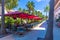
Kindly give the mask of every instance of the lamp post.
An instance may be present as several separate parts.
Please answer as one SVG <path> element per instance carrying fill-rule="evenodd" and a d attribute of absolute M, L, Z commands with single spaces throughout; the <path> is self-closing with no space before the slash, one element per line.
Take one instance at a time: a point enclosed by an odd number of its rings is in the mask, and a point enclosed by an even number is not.
<path fill-rule="evenodd" d="M 54 14 L 54 0 L 50 0 L 50 7 L 49 16 L 48 25 L 47 32 L 45 38 L 45 40 L 53 40 L 53 26 Z"/>
<path fill-rule="evenodd" d="M 4 0 L 1 0 L 2 10 L 1 21 L 1 33 L 4 33 L 5 32 L 4 25 Z"/>

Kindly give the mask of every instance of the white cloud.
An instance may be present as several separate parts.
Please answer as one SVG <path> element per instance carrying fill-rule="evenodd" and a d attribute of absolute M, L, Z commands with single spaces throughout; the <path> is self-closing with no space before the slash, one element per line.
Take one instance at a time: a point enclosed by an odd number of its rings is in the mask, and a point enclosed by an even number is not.
<path fill-rule="evenodd" d="M 35 0 L 38 2 L 43 1 L 47 1 L 45 0 Z"/>
<path fill-rule="evenodd" d="M 35 1 L 40 2 L 42 0 L 37 0 Z"/>

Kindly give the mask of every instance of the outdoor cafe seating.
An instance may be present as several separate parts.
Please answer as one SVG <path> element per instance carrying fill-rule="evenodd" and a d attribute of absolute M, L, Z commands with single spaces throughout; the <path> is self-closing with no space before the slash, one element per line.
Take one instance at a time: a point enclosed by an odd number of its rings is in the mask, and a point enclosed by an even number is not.
<path fill-rule="evenodd" d="M 42 18 L 40 18 L 37 16 L 32 15 L 21 12 L 15 11 L 17 12 L 10 12 L 4 15 L 7 16 L 12 17 L 14 19 L 19 18 L 24 19 L 37 20 L 42 20 Z M 13 26 L 12 30 L 16 31 L 18 33 L 23 33 L 29 30 L 31 29 L 29 28 L 33 28 L 34 24 L 33 26 L 34 22 L 33 24 L 31 22 L 30 24 L 26 23 L 27 24 L 23 24 L 18 26 L 13 25 Z"/>

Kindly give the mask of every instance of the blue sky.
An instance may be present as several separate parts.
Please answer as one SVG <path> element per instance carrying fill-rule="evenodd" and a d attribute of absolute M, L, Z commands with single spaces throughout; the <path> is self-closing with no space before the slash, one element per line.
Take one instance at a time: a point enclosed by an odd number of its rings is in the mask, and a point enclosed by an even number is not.
<path fill-rule="evenodd" d="M 47 4 L 48 5 L 49 5 L 49 1 L 51 0 L 20 0 L 18 3 L 18 7 L 14 9 L 17 10 L 18 8 L 27 9 L 26 5 L 28 1 L 33 1 L 35 4 L 35 10 L 39 10 L 40 11 L 44 14 L 44 12 L 43 11 Z"/>

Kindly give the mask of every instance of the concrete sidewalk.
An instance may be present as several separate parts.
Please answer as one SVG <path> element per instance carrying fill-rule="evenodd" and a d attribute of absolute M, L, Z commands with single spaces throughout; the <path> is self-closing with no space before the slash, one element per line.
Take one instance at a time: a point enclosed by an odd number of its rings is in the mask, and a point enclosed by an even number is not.
<path fill-rule="evenodd" d="M 39 27 L 45 22 L 47 21 L 43 21 L 43 22 L 37 25 L 33 28 L 30 30 L 45 30 L 45 28 Z"/>
<path fill-rule="evenodd" d="M 30 40 L 29 38 L 31 37 L 32 38 L 35 39 L 40 36 L 40 37 L 45 37 L 41 35 L 46 35 L 43 32 L 45 32 L 45 28 L 40 28 L 41 25 L 42 25 L 45 21 L 42 22 L 42 23 L 39 24 L 35 28 L 32 28 L 33 31 L 29 32 L 28 34 L 23 37 L 23 38 L 20 38 L 18 36 L 13 36 L 12 34 L 2 38 L 0 38 L 0 40 L 15 40 L 16 39 L 16 40 L 19 39 L 19 40 L 21 39 L 21 40 L 24 40 L 26 38 L 28 40 L 29 39 Z M 43 30 L 42 32 L 41 30 Z M 34 35 L 33 37 L 32 35 Z M 42 34 L 43 33 L 43 34 Z M 31 36 L 32 36 L 32 37 Z M 17 37 L 17 38 L 16 38 Z M 28 37 L 28 38 L 27 38 Z M 24 39 L 23 38 L 24 38 Z"/>
<path fill-rule="evenodd" d="M 57 27 L 55 23 L 57 22 L 54 23 L 53 32 L 53 40 L 60 40 L 60 28 Z"/>
<path fill-rule="evenodd" d="M 5 37 L 1 38 L 0 39 L 1 40 L 14 40 L 14 37 L 13 39 L 12 34 Z"/>

